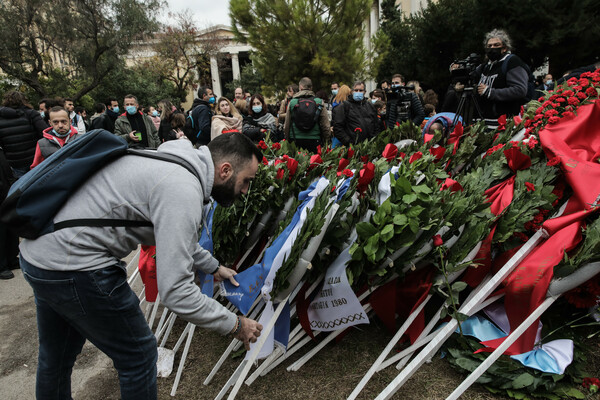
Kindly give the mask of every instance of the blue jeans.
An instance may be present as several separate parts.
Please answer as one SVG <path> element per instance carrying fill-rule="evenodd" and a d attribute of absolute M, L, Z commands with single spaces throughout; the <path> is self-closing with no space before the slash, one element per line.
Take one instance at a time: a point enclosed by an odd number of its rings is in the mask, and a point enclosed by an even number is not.
<path fill-rule="evenodd" d="M 119 376 L 122 399 L 157 399 L 156 375 L 157 346 L 155 337 L 149 327 L 140 308 L 138 299 L 127 283 L 125 271 L 117 265 L 93 271 L 77 271 L 71 272 L 43 270 L 32 265 L 21 257 L 20 263 L 25 278 L 33 289 L 36 303 L 39 338 L 39 351 L 36 390 L 36 399 L 71 400 L 71 373 L 76 358 L 87 339 L 111 358 Z"/>

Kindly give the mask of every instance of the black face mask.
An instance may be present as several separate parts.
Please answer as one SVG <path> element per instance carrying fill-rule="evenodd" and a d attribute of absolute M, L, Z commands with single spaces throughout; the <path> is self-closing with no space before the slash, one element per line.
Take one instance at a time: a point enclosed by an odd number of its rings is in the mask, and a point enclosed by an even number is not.
<path fill-rule="evenodd" d="M 502 48 L 486 48 L 485 51 L 488 58 L 492 61 L 499 61 L 502 56 Z"/>

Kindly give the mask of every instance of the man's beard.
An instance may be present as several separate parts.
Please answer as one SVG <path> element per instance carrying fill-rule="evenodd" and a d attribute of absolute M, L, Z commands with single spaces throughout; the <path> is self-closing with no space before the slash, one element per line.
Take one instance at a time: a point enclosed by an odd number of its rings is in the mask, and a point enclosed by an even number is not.
<path fill-rule="evenodd" d="M 229 207 L 233 204 L 238 196 L 236 196 L 235 189 L 236 176 L 232 176 L 227 182 L 219 185 L 214 185 L 212 189 L 211 195 L 213 198 L 220 206 Z"/>

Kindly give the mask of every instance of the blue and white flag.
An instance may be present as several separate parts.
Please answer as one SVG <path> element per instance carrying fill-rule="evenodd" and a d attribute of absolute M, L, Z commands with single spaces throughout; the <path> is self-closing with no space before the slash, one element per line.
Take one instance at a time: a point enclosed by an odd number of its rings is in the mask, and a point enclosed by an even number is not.
<path fill-rule="evenodd" d="M 316 197 L 326 188 L 329 183 L 328 179 L 322 178 L 315 182 L 306 190 L 300 193 L 299 198 L 302 202 L 296 211 L 290 223 L 265 252 L 262 262 L 251 267 L 237 274 L 236 279 L 241 286 L 236 287 L 227 281 L 221 283 L 222 294 L 244 314 L 247 314 L 258 295 L 262 292 L 269 301 L 273 281 L 276 271 L 280 268 L 285 258 L 290 254 L 292 246 L 298 235 L 306 219 L 307 213 L 314 205 Z M 265 290 L 265 282 L 268 282 L 268 289 Z"/>

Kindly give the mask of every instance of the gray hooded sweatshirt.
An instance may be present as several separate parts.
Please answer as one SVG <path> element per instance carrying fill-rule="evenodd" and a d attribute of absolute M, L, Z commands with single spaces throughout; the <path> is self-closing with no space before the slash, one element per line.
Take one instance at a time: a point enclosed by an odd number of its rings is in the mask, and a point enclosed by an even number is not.
<path fill-rule="evenodd" d="M 198 245 L 198 233 L 203 221 L 203 204 L 209 200 L 214 180 L 214 166 L 208 147 L 194 148 L 188 140 L 168 141 L 159 147 L 158 152 L 172 154 L 184 159 L 194 167 L 200 177 L 200 181 L 186 169 L 175 163 L 131 155 L 124 156 L 112 162 L 93 175 L 86 183 L 73 194 L 54 218 L 55 222 L 72 219 L 87 218 L 109 218 L 148 221 L 152 221 L 153 227 L 71 227 L 44 235 L 34 240 L 23 240 L 20 246 L 21 254 L 28 262 L 41 269 L 60 271 L 89 271 L 116 265 L 126 268 L 121 259 L 137 248 L 138 244 L 156 245 L 156 257 L 158 289 L 163 304 L 182 318 L 199 326 L 214 330 L 222 334 L 232 331 L 236 322 L 236 316 L 216 301 L 202 294 L 199 287 L 193 282 L 196 269 L 213 274 L 220 263 L 206 250 Z"/>

